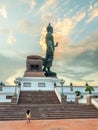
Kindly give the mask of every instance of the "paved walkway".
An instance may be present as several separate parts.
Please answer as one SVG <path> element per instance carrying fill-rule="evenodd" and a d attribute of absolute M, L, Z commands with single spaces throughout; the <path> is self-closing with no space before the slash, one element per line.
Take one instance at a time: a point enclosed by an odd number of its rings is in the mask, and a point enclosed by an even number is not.
<path fill-rule="evenodd" d="M 98 130 L 98 118 L 96 119 L 69 119 L 53 120 L 32 120 L 30 124 L 28 124 L 24 121 L 0 121 L 0 130 Z"/>

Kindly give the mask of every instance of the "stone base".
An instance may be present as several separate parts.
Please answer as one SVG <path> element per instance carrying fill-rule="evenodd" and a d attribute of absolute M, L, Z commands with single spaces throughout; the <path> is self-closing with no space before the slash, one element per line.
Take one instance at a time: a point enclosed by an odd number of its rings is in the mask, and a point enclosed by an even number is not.
<path fill-rule="evenodd" d="M 45 71 L 45 76 L 48 77 L 56 77 L 58 75 L 56 73 L 51 71 L 47 71 L 46 73 Z"/>
<path fill-rule="evenodd" d="M 61 103 L 64 104 L 66 103 L 67 97 L 68 96 L 62 95 L 61 98 Z"/>
<path fill-rule="evenodd" d="M 91 100 L 92 96 L 90 95 L 88 95 L 87 98 L 87 105 L 91 105 Z"/>
<path fill-rule="evenodd" d="M 75 99 L 75 103 L 78 104 L 79 103 L 79 99 L 81 99 L 81 96 L 76 96 Z"/>
<path fill-rule="evenodd" d="M 13 96 L 11 102 L 11 104 L 17 104 L 17 96 Z"/>
<path fill-rule="evenodd" d="M 45 77 L 44 72 L 27 72 L 29 71 L 25 72 L 24 76 L 22 77 Z"/>
<path fill-rule="evenodd" d="M 37 91 L 42 90 L 49 90 L 47 91 L 51 90 L 50 91 L 52 90 L 53 92 L 54 88 L 54 83 L 57 84 L 59 83 L 59 79 L 55 77 L 21 77 L 16 79 L 19 80 L 21 84 L 20 88 L 22 92 L 23 91 L 32 91 L 39 90 Z"/>

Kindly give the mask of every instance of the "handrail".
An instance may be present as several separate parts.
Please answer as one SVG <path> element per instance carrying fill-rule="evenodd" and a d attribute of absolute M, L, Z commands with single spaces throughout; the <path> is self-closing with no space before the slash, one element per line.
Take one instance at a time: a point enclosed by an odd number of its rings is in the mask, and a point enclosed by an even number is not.
<path fill-rule="evenodd" d="M 54 89 L 55 93 L 57 96 L 60 103 L 62 102 L 60 93 L 59 92 L 56 87 Z"/>
<path fill-rule="evenodd" d="M 17 104 L 19 99 L 20 93 L 20 87 L 17 87 L 17 91 L 16 92 L 17 96 L 17 100 L 16 102 Z"/>
<path fill-rule="evenodd" d="M 91 101 L 91 102 L 98 110 L 98 102 L 94 99 L 96 98 L 92 98 Z"/>

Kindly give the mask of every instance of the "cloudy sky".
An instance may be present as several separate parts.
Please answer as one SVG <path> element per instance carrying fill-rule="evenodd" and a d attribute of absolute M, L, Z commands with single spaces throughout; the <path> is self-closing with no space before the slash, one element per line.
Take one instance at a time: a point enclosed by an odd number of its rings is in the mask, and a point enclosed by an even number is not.
<path fill-rule="evenodd" d="M 45 28 L 46 28 L 49 22 L 50 22 L 54 29 L 54 38 L 55 42 L 59 41 L 59 46 L 55 49 L 55 53 L 53 65 L 51 70 L 57 72 L 59 78 L 63 78 L 66 80 L 66 84 L 70 84 L 71 81 L 75 85 L 83 85 L 87 82 L 92 85 L 98 85 L 98 1 L 96 0 L 0 0 L 0 81 L 4 81 L 4 82 L 12 84 L 15 78 L 15 77 L 19 77 L 23 76 L 25 69 L 25 64 L 26 56 L 35 54 L 44 57 L 45 55 L 45 42 L 44 40 L 46 32 Z"/>

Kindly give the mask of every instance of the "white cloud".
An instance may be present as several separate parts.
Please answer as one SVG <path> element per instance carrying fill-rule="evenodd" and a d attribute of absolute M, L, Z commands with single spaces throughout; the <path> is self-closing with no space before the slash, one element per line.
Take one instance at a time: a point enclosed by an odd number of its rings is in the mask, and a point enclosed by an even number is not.
<path fill-rule="evenodd" d="M 37 36 L 39 32 L 39 28 L 37 24 L 35 27 L 35 23 L 32 22 L 28 20 L 21 20 L 17 22 L 16 27 L 16 31 L 17 29 L 19 33 L 20 32 L 24 34 L 26 34 L 32 36 Z"/>
<path fill-rule="evenodd" d="M 59 46 L 58 47 L 55 52 L 55 57 L 54 64 L 55 64 L 54 68 L 55 68 L 54 70 L 59 73 L 63 73 L 68 76 L 67 77 L 69 76 L 69 78 L 78 79 L 82 79 L 84 78 L 85 80 L 85 76 L 89 75 L 93 73 L 96 73 L 98 69 L 98 63 L 96 59 L 97 59 L 98 53 L 98 31 L 97 31 L 93 33 L 88 37 L 90 38 L 86 38 L 78 44 L 74 46 L 70 45 L 70 40 L 69 42 L 65 36 L 65 38 L 60 36 L 59 38 L 60 42 Z M 63 69 L 63 70 L 61 69 L 62 67 Z M 74 69 L 77 68 L 76 70 Z M 81 71 L 76 71 L 79 70 Z M 70 75 L 72 74 L 73 76 Z M 72 70 L 71 68 L 72 66 Z M 89 79 L 91 79 L 90 77 Z M 66 74 L 65 73 L 66 71 Z M 97 80 L 96 81 L 97 83 Z"/>
<path fill-rule="evenodd" d="M 19 31 L 27 34 L 31 34 L 32 32 L 32 23 L 30 21 L 24 20 L 20 20 L 22 21 L 18 21 L 16 27 Z"/>
<path fill-rule="evenodd" d="M 0 34 L 8 34 L 9 32 L 9 30 L 5 28 L 0 28 Z"/>
<path fill-rule="evenodd" d="M 45 12 L 43 13 L 42 13 L 41 18 L 43 21 L 50 22 L 48 21 L 52 22 L 51 21 L 53 22 L 54 17 L 52 13 L 51 12 L 47 13 L 49 12 Z"/>
<path fill-rule="evenodd" d="M 71 18 L 67 18 L 67 17 L 62 20 L 59 20 L 54 26 L 54 28 L 56 29 L 56 33 L 57 31 L 60 35 L 65 36 L 69 36 L 70 35 L 77 24 L 78 23 L 83 19 L 85 19 L 83 18 L 87 15 L 86 14 L 85 12 L 80 12 L 78 13 L 74 16 Z"/>
<path fill-rule="evenodd" d="M 86 23 L 92 22 L 91 21 L 97 17 L 98 17 L 98 8 L 97 8 L 93 10 L 92 11 L 89 16 L 88 21 L 87 19 Z"/>
<path fill-rule="evenodd" d="M 21 0 L 22 2 L 29 5 L 30 9 L 30 11 L 35 7 L 36 3 L 36 1 L 34 0 Z"/>
<path fill-rule="evenodd" d="M 91 22 L 91 21 L 97 17 L 98 17 L 98 3 L 95 3 L 94 6 L 90 5 L 89 10 L 89 16 L 88 14 L 89 17 L 86 22 L 87 23 Z"/>
<path fill-rule="evenodd" d="M 41 11 L 45 11 L 46 10 L 53 5 L 55 5 L 57 1 L 58 0 L 47 0 L 47 2 L 41 7 Z"/>
<path fill-rule="evenodd" d="M 86 13 L 84 12 L 78 12 L 80 13 L 75 16 L 75 20 L 78 22 L 82 20 L 86 15 Z"/>
<path fill-rule="evenodd" d="M 7 13 L 6 6 L 4 4 L 0 9 L 0 15 L 5 19 L 7 19 Z"/>
<path fill-rule="evenodd" d="M 16 41 L 15 37 L 13 35 L 11 30 L 8 37 L 8 43 L 9 45 L 13 45 Z"/>
<path fill-rule="evenodd" d="M 89 10 L 90 12 L 93 8 L 93 7 L 90 3 Z"/>
<path fill-rule="evenodd" d="M 69 1 L 65 2 L 67 1 L 63 1 L 63 4 L 61 1 L 55 0 L 47 0 L 41 7 L 39 11 L 40 14 L 41 12 L 41 19 L 46 22 L 52 22 L 52 23 L 58 19 L 58 15 L 62 14 L 60 15 L 65 14 L 65 10 L 62 8 L 60 7 L 63 5 L 67 6 L 65 5 L 67 5 Z"/>
<path fill-rule="evenodd" d="M 33 9 L 34 8 L 36 4 L 35 0 L 32 0 L 31 2 L 30 9 Z"/>

